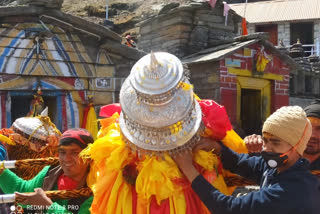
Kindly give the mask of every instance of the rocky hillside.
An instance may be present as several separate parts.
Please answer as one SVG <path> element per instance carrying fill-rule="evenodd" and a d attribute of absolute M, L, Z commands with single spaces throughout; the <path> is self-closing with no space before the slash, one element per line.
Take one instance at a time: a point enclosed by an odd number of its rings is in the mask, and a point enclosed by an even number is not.
<path fill-rule="evenodd" d="M 109 19 L 114 22 L 114 29 L 117 33 L 122 34 L 130 33 L 134 35 L 137 31 L 135 24 L 148 18 L 159 13 L 159 12 L 165 5 L 177 3 L 181 5 L 188 3 L 192 1 L 205 1 L 203 0 L 109 0 Z M 88 19 L 97 23 L 103 24 L 106 16 L 105 12 L 106 10 L 106 0 L 64 0 L 62 11 L 73 14 Z M 225 0 L 226 2 L 231 3 L 241 3 L 246 1 L 244 0 Z M 266 1 L 271 1 L 269 0 L 249 0 L 249 2 Z"/>
<path fill-rule="evenodd" d="M 124 34 L 128 33 L 135 34 L 137 31 L 135 24 L 157 14 L 163 7 L 169 3 L 177 3 L 184 4 L 191 1 L 189 0 L 124 0 L 109 0 L 109 8 L 108 12 L 109 18 L 114 24 L 114 31 L 120 34 Z M 106 16 L 106 0 L 64 0 L 62 10 L 67 13 L 70 13 L 74 15 L 80 16 L 93 22 L 103 24 Z"/>
<path fill-rule="evenodd" d="M 99 24 L 103 24 L 105 20 L 106 16 L 106 2 L 109 1 L 109 8 L 108 10 L 109 20 L 113 22 L 114 24 L 113 30 L 118 33 L 124 35 L 130 33 L 134 36 L 138 31 L 135 25 L 139 22 L 159 13 L 160 10 L 166 5 L 171 4 L 171 6 L 177 6 L 175 3 L 182 5 L 192 1 L 204 1 L 202 0 L 64 0 L 61 11 L 74 15 L 79 16 L 83 18 Z M 27 4 L 25 3 L 31 0 L 0 0 L 0 6 L 4 6 L 9 5 L 13 6 Z M 234 3 L 245 2 L 245 0 L 224 0 L 230 3 Z M 260 0 L 250 0 L 250 2 L 255 1 L 262 1 Z"/>

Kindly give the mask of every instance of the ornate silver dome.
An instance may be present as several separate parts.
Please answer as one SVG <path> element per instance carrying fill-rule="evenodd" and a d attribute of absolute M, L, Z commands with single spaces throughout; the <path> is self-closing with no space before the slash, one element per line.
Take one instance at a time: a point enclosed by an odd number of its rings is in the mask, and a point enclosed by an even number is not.
<path fill-rule="evenodd" d="M 120 92 L 120 102 L 122 110 L 120 117 L 120 127 L 123 134 L 132 148 L 137 149 L 144 150 L 150 153 L 155 152 L 165 152 L 163 151 L 176 152 L 185 149 L 196 143 L 199 137 L 199 130 L 202 116 L 200 106 L 194 98 L 193 90 L 184 74 L 182 63 L 178 58 L 171 54 L 163 52 L 159 52 L 149 54 L 140 59 L 133 67 L 129 76 L 124 83 Z"/>

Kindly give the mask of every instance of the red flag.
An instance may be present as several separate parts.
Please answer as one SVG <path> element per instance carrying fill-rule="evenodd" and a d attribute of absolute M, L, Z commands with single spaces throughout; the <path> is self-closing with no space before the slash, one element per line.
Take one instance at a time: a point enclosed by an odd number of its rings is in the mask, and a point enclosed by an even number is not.
<path fill-rule="evenodd" d="M 247 27 L 246 23 L 246 19 L 244 18 L 242 18 L 242 35 L 248 35 Z"/>
<path fill-rule="evenodd" d="M 121 109 L 121 107 L 119 103 L 114 103 L 112 104 L 106 105 L 101 107 L 100 109 L 99 116 L 102 117 L 110 117 L 116 112 L 118 112 L 120 115 Z"/>

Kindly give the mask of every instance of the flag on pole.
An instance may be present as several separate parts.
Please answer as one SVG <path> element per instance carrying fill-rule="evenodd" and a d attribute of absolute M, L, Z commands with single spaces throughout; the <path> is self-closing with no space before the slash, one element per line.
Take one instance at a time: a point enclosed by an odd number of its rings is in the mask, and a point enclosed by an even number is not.
<path fill-rule="evenodd" d="M 244 12 L 242 20 L 242 35 L 248 35 L 247 27 L 246 23 L 245 14 L 246 16 L 246 11 L 248 0 L 246 0 L 244 8 Z"/>
<path fill-rule="evenodd" d="M 247 27 L 246 23 L 246 20 L 243 16 L 242 21 L 242 35 L 248 35 Z"/>

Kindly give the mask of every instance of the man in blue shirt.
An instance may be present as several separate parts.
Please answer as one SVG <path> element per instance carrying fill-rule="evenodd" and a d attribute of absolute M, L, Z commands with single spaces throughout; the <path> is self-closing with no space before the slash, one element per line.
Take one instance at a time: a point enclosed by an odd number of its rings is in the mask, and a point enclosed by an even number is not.
<path fill-rule="evenodd" d="M 221 193 L 201 176 L 192 164 L 192 157 L 191 153 L 179 155 L 175 157 L 175 161 L 191 183 L 193 189 L 198 195 L 203 202 L 212 213 L 227 214 L 300 214 L 318 214 L 320 211 L 320 184 L 318 179 L 308 171 L 308 161 L 302 158 L 302 156 L 312 132 L 311 124 L 302 108 L 297 106 L 281 107 L 264 122 L 263 129 L 264 150 L 262 152 L 262 157 L 250 156 L 246 154 L 237 154 L 220 143 L 207 139 L 203 139 L 194 149 L 214 150 L 215 153 L 221 156 L 223 167 L 246 178 L 254 181 L 260 185 L 260 190 L 256 192 L 251 192 L 244 196 L 238 197 L 228 196 Z"/>

